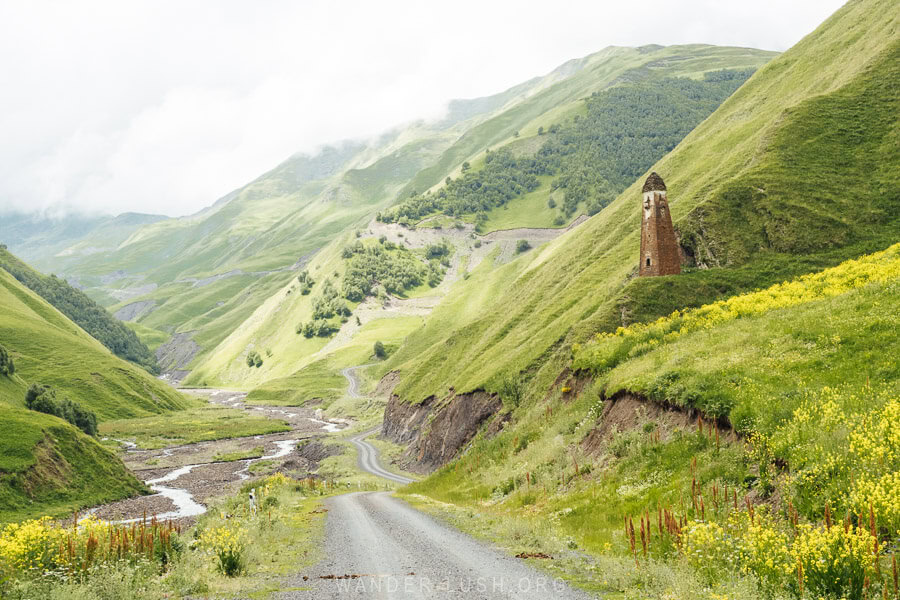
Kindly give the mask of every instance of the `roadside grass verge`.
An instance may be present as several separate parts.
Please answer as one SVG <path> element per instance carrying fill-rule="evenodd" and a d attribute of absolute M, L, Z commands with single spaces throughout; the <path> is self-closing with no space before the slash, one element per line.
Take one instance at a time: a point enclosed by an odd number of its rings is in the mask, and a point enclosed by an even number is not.
<path fill-rule="evenodd" d="M 692 571 L 687 564 L 667 562 L 655 559 L 642 560 L 637 567 L 633 558 L 620 556 L 587 554 L 577 547 L 572 547 L 570 538 L 562 536 L 551 520 L 542 515 L 517 514 L 513 516 L 475 507 L 468 507 L 438 501 L 426 496 L 415 494 L 403 494 L 402 498 L 413 506 L 510 555 L 543 553 L 549 555 L 551 559 L 533 558 L 523 559 L 531 566 L 590 593 L 600 594 L 602 598 L 613 600 L 655 599 L 712 600 L 726 598 L 734 600 L 760 600 L 753 577 L 740 575 L 717 582 L 711 586 Z M 778 592 L 766 597 L 770 600 L 781 600 L 790 597 Z"/>
<path fill-rule="evenodd" d="M 137 600 L 153 600 L 166 597 L 241 597 L 262 598 L 283 588 L 283 578 L 319 560 L 324 532 L 325 511 L 321 510 L 323 499 L 335 492 L 321 483 L 310 480 L 298 481 L 276 474 L 271 476 L 246 482 L 239 493 L 211 507 L 192 529 L 174 536 L 174 552 L 165 560 L 154 559 L 116 560 L 77 577 L 65 578 L 40 568 L 23 571 L 2 562 L 3 573 L 8 579 L 0 585 L 5 598 L 17 600 L 40 597 L 52 600 L 130 598 Z M 256 489 L 259 506 L 258 515 L 250 516 L 246 496 L 252 487 Z M 49 543 L 42 555 L 52 562 L 59 547 Z M 28 540 L 37 551 L 42 539 Z M 228 576 L 223 567 L 226 563 L 235 566 Z"/>
<path fill-rule="evenodd" d="M 245 437 L 289 431 L 290 427 L 286 422 L 259 416 L 251 416 L 242 410 L 206 404 L 163 416 L 108 421 L 100 424 L 100 434 L 104 437 L 134 441 L 140 449 L 158 449 L 170 446 L 222 439 Z"/>

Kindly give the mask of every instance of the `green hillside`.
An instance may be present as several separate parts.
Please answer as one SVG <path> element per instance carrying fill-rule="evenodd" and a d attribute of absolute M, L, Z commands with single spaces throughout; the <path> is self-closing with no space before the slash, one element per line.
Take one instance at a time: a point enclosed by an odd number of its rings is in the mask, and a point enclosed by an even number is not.
<path fill-rule="evenodd" d="M 144 491 L 144 487 L 112 452 L 62 419 L 25 408 L 25 393 L 30 384 L 51 385 L 60 401 L 66 398 L 95 413 L 101 420 L 157 414 L 185 408 L 186 402 L 179 393 L 130 363 L 118 358 L 60 312 L 20 283 L 5 270 L 0 270 L 0 344 L 13 359 L 14 374 L 0 374 L 0 496 L 0 522 L 48 514 L 61 516 L 76 509 L 121 498 Z"/>
<path fill-rule="evenodd" d="M 60 398 L 66 397 L 95 412 L 101 420 L 150 415 L 183 408 L 185 403 L 180 394 L 137 367 L 114 356 L 97 341 L 38 296 L 23 286 L 3 269 L 0 273 L 0 342 L 14 358 L 17 377 L 26 382 L 53 386 Z M 3 399 L 12 406 L 24 406 L 25 383 L 21 383 Z"/>
<path fill-rule="evenodd" d="M 522 138 L 537 137 L 536 119 L 548 119 L 548 124 L 582 110 L 580 99 L 629 79 L 641 69 L 648 78 L 660 73 L 697 78 L 707 71 L 725 68 L 757 68 L 774 54 L 756 50 L 695 45 L 678 47 L 612 48 L 566 64 L 552 72 L 488 98 L 454 101 L 446 118 L 433 123 L 418 122 L 398 129 L 367 144 L 349 143 L 323 150 L 315 156 L 296 156 L 194 216 L 157 221 L 135 230 L 112 249 L 91 234 L 50 256 L 42 253 L 39 267 L 77 280 L 87 293 L 124 318 L 149 328 L 137 330 L 150 343 L 178 332 L 198 345 L 195 365 L 297 274 L 291 269 L 351 227 L 365 224 L 371 216 L 414 188 L 424 189 L 452 174 L 465 159 L 494 144 L 513 140 L 513 133 L 520 130 Z"/>
<path fill-rule="evenodd" d="M 893 89 L 900 76 L 900 7 L 885 0 L 850 1 L 800 43 L 765 66 L 651 169 L 663 175 L 687 262 L 683 275 L 636 279 L 641 177 L 602 212 L 558 239 L 499 268 L 472 275 L 376 373 L 398 370 L 402 381 L 393 391 L 406 403 L 451 401 L 454 393 L 483 389 L 500 393 L 508 422 L 481 429 L 459 457 L 404 493 L 412 500 L 454 517 L 454 522 L 518 552 L 551 554 L 570 578 L 602 594 L 640 593 L 641 597 L 780 598 L 861 598 L 892 594 L 891 564 L 900 530 L 898 403 L 898 286 L 900 98 Z"/>
<path fill-rule="evenodd" d="M 514 409 L 512 423 L 496 436 L 478 436 L 464 456 L 404 492 L 414 499 L 425 496 L 482 513 L 473 527 L 488 528 L 490 536 L 521 551 L 559 553 L 563 544 L 599 557 L 610 576 L 599 578 L 583 564 L 568 565 L 568 575 L 596 591 L 621 592 L 632 588 L 667 589 L 675 578 L 686 591 L 709 585 L 716 594 L 759 599 L 777 588 L 796 598 L 797 562 L 803 563 L 805 585 L 825 597 L 864 598 L 863 579 L 851 576 L 855 569 L 869 577 L 874 589 L 890 584 L 890 552 L 900 531 L 897 474 L 900 470 L 900 448 L 895 419 L 900 409 L 900 369 L 893 358 L 900 349 L 900 244 L 889 249 L 798 279 L 603 336 L 575 349 L 574 367 L 582 371 Z M 623 517 L 637 519 L 649 510 L 654 528 L 646 555 L 637 541 L 638 571 L 622 527 Z M 656 518 L 660 507 L 679 515 L 679 538 L 657 534 Z M 842 521 L 848 513 L 847 536 L 820 543 L 829 510 Z M 816 564 L 824 559 L 841 565 L 826 582 L 817 577 Z M 872 556 L 873 529 L 885 543 L 880 568 Z M 868 550 L 864 555 L 847 553 L 857 536 Z M 752 523 L 747 506 L 756 505 L 756 523 Z"/>
<path fill-rule="evenodd" d="M 10 522 L 47 515 L 62 517 L 80 508 L 108 502 L 143 492 L 145 488 L 113 453 L 98 442 L 59 418 L 20 408 L 10 406 L 0 381 L 0 495 L 0 523 Z"/>
<path fill-rule="evenodd" d="M 633 155 L 643 156 L 644 164 L 651 164 L 715 107 L 747 76 L 747 71 L 721 71 L 725 68 L 752 69 L 764 63 L 773 53 L 752 50 L 703 46 L 638 49 L 614 48 L 584 58 L 577 70 L 573 67 L 548 75 L 540 86 L 532 86 L 531 96 L 510 95 L 498 114 L 472 129 L 492 132 L 491 123 L 521 126 L 524 132 L 534 115 L 546 116 L 548 131 L 553 118 L 584 112 L 587 105 L 596 118 L 586 118 L 539 137 L 536 126 L 530 134 L 510 135 L 506 145 L 491 153 L 491 166 L 483 156 L 474 163 L 471 172 L 448 187 L 490 187 L 466 183 L 503 162 L 495 181 L 511 179 L 518 163 L 541 163 L 546 170 L 561 160 L 568 165 L 569 187 L 596 197 L 595 181 L 573 181 L 577 173 L 585 174 L 592 159 L 610 165 L 605 171 L 618 188 L 624 187 L 622 160 Z M 271 379 L 284 378 L 323 356 L 317 354 L 328 340 L 301 338 L 291 332 L 293 325 L 310 322 L 315 291 L 309 296 L 290 295 L 300 287 L 288 279 L 242 323 L 236 325 L 214 350 L 198 357 L 188 383 L 199 384 L 253 387 Z M 573 203 L 560 198 L 560 209 L 547 211 L 544 222 L 527 222 L 525 216 L 533 217 L 528 198 L 508 198 L 497 212 L 507 217 L 506 226 L 550 226 L 566 205 L 567 222 L 599 201 L 578 196 Z M 347 266 L 337 255 L 351 240 L 349 232 L 335 238 L 305 268 L 319 284 L 324 277 L 318 275 L 338 273 L 335 281 L 342 283 Z M 545 208 L 552 184 L 547 177 L 522 170 L 521 174 L 539 184 L 535 194 L 544 194 L 542 204 Z M 247 370 L 244 360 L 248 351 L 271 351 L 273 356 L 257 368 Z M 474 248 L 457 239 L 454 259 L 462 263 Z M 423 199 L 419 196 L 381 213 L 385 222 L 405 206 Z M 142 319 L 142 324 L 163 328 L 157 312 Z M 624 147 L 611 142 L 621 136 L 639 140 Z M 461 144 L 468 144 L 469 134 L 464 134 L 448 151 L 452 155 Z M 423 294 L 440 296 L 448 291 L 445 285 L 439 290 L 424 289 Z M 663 119 L 665 135 L 650 135 Z M 543 145 L 556 149 L 536 159 Z M 453 214 L 472 221 L 472 210 Z M 639 100 L 645 97 L 654 107 L 650 112 Z M 567 158 L 565 149 L 577 147 L 581 150 Z M 432 218 L 419 223 L 425 229 L 434 225 Z M 428 210 L 414 214 L 415 221 L 429 214 Z M 409 244 L 409 238 L 400 238 L 397 243 Z M 590 143 L 589 138 L 600 138 L 600 143 Z M 358 297 L 349 302 L 353 310 Z"/>
<path fill-rule="evenodd" d="M 0 246 L 0 266 L 12 275 L 21 283 L 36 293 L 99 341 L 117 356 L 142 366 L 154 374 L 160 372 L 155 358 L 146 345 L 138 339 L 136 334 L 111 315 L 101 306 L 65 281 L 52 276 L 45 276 L 37 272 L 8 252 L 4 246 Z"/>
<path fill-rule="evenodd" d="M 610 89 L 594 93 L 584 101 L 584 110 L 578 112 L 569 120 L 540 128 L 538 138 L 518 141 L 484 155 L 482 168 L 474 170 L 465 162 L 461 178 L 446 180 L 446 185 L 433 194 L 431 190 L 405 199 L 378 217 L 383 221 L 410 224 L 437 213 L 455 217 L 469 216 L 483 230 L 492 211 L 507 209 L 512 201 L 541 187 L 549 188 L 545 194 L 549 209 L 555 208 L 545 226 L 561 226 L 569 222 L 580 207 L 590 215 L 596 214 L 638 176 L 670 150 L 752 74 L 751 69 L 707 71 L 699 81 L 683 77 L 669 77 L 666 69 L 648 73 L 639 68 L 624 73 L 622 83 Z"/>
<path fill-rule="evenodd" d="M 646 46 L 638 48 L 610 47 L 576 61 L 570 61 L 548 76 L 547 83 L 539 88 L 525 101 L 512 105 L 469 130 L 442 154 L 439 159 L 418 173 L 401 192 L 401 197 L 408 196 L 410 192 L 426 190 L 442 182 L 449 175 L 456 176 L 463 162 L 472 161 L 487 149 L 513 141 L 517 131 L 522 138 L 536 136 L 540 127 L 548 128 L 553 123 L 575 114 L 580 110 L 579 101 L 595 92 L 635 78 L 639 79 L 664 70 L 668 76 L 701 77 L 703 72 L 724 69 L 756 68 L 773 57 L 775 53 L 746 48 L 723 47 L 695 44 L 679 46 Z"/>
<path fill-rule="evenodd" d="M 427 326 L 393 357 L 386 368 L 400 369 L 404 379 L 395 392 L 414 403 L 447 390 L 497 389 L 507 377 L 523 377 L 544 390 L 566 365 L 569 345 L 598 330 L 610 330 L 630 321 L 651 319 L 685 306 L 696 306 L 726 295 L 773 284 L 805 272 L 822 269 L 863 253 L 884 248 L 896 239 L 898 207 L 896 157 L 898 98 L 889 88 L 898 75 L 900 45 L 893 35 L 898 11 L 887 2 L 850 3 L 788 52 L 767 64 L 653 168 L 666 179 L 673 215 L 686 250 L 700 266 L 728 267 L 692 270 L 679 277 L 632 279 L 639 245 L 639 179 L 603 211 L 561 238 L 497 271 L 498 280 L 512 283 L 494 289 L 503 303 L 486 302 L 484 312 L 450 328 L 429 332 Z M 873 14 L 888 15 L 875 21 Z"/>

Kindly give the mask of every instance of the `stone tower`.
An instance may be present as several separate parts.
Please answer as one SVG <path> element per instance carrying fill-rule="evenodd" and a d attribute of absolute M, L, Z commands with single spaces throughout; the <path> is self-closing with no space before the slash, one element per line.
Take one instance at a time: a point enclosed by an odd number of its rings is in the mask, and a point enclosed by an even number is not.
<path fill-rule="evenodd" d="M 657 173 L 653 172 L 646 181 L 642 189 L 643 200 L 640 263 L 639 276 L 671 275 L 680 273 L 680 253 L 668 207 L 666 187 L 662 179 Z"/>

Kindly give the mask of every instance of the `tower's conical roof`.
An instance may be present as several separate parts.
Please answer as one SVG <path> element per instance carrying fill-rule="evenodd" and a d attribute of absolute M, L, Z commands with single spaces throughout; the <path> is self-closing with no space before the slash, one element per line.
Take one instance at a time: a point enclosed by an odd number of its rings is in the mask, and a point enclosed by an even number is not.
<path fill-rule="evenodd" d="M 652 172 L 646 181 L 642 188 L 642 192 L 655 191 L 666 191 L 666 186 L 662 179 L 656 172 Z"/>

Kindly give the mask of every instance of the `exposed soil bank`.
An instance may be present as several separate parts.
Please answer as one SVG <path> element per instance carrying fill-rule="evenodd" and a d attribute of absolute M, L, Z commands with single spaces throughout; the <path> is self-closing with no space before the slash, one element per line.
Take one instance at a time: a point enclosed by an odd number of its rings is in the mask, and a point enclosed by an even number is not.
<path fill-rule="evenodd" d="M 474 436 L 482 425 L 500 411 L 503 403 L 497 395 L 481 391 L 455 395 L 439 405 L 433 396 L 416 405 L 403 402 L 396 396 L 392 396 L 385 410 L 382 432 L 383 436 L 394 443 L 410 445 L 403 456 L 403 467 L 413 472 L 427 473 L 449 462 Z"/>

